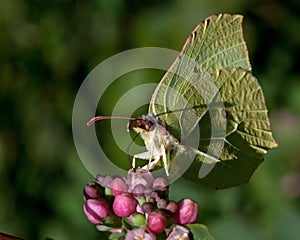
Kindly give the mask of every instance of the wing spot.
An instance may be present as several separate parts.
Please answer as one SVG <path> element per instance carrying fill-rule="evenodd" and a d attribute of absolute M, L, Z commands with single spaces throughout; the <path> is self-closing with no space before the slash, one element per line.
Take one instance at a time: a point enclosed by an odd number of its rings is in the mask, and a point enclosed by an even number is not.
<path fill-rule="evenodd" d="M 228 114 L 226 110 L 224 109 L 222 109 L 222 116 L 225 120 L 226 119 Z"/>

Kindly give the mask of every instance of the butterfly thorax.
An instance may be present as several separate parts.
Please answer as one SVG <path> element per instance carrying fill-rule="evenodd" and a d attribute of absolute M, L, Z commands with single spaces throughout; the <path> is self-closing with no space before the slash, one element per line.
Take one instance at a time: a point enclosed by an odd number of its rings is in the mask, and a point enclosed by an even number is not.
<path fill-rule="evenodd" d="M 158 122 L 157 118 L 156 118 L 151 114 L 147 114 L 149 115 L 142 116 L 142 118 L 141 119 L 137 121 L 137 126 L 133 127 L 133 128 L 141 137 L 144 141 L 145 144 L 148 151 L 152 153 L 153 156 L 162 154 L 161 151 L 163 145 L 165 147 L 164 148 L 167 152 L 171 152 L 176 149 L 180 144 L 178 140 L 163 126 Z"/>

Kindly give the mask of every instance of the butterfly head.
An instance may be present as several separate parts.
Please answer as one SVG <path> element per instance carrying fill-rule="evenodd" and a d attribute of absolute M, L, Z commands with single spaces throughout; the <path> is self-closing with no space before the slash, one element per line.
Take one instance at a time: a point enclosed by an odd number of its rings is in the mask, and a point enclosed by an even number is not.
<path fill-rule="evenodd" d="M 132 128 L 139 134 L 145 134 L 145 133 L 150 131 L 152 127 L 153 126 L 157 124 L 158 124 L 156 117 L 152 114 L 147 114 L 149 115 L 143 115 L 143 116 L 130 121 L 129 122 L 127 128 L 129 130 L 132 123 L 132 122 L 136 122 L 136 125 Z"/>

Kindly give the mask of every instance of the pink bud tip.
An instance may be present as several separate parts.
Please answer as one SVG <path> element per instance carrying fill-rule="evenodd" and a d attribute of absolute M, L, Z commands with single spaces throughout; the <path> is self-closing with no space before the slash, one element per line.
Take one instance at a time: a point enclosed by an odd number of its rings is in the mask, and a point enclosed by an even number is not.
<path fill-rule="evenodd" d="M 189 224 L 193 223 L 197 220 L 198 212 L 198 204 L 192 200 L 190 199 L 183 199 L 177 203 L 177 210 L 173 215 L 174 220 L 179 224 Z"/>
<path fill-rule="evenodd" d="M 120 194 L 128 192 L 128 188 L 125 182 L 122 178 L 116 177 L 118 178 L 113 179 L 110 186 L 111 188 L 111 193 L 115 196 L 120 195 Z"/>
<path fill-rule="evenodd" d="M 116 196 L 113 203 L 113 210 L 116 215 L 120 217 L 128 217 L 136 211 L 136 208 L 138 204 L 138 201 L 131 195 L 127 193 L 122 193 L 124 194 L 118 195 Z"/>
<path fill-rule="evenodd" d="M 110 211 L 109 206 L 104 200 L 100 199 L 88 199 L 84 205 L 84 211 L 89 221 L 93 223 L 93 224 L 97 224 L 101 223 L 104 219 L 110 215 Z"/>
<path fill-rule="evenodd" d="M 155 233 L 160 233 L 164 231 L 166 229 L 167 221 L 166 215 L 163 212 L 159 211 L 153 211 L 155 212 L 151 212 L 148 216 L 147 223 L 147 225 L 152 232 Z"/>

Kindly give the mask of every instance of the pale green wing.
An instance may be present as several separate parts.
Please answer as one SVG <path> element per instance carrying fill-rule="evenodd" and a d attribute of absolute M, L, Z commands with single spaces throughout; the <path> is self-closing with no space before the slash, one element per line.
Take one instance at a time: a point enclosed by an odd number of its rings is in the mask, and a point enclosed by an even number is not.
<path fill-rule="evenodd" d="M 211 167 L 203 165 L 204 157 L 198 154 L 190 167 L 184 176 L 185 178 L 211 188 L 225 188 L 240 185 L 248 182 L 254 171 L 263 160 L 264 156 L 268 150 L 277 146 L 272 136 L 265 102 L 262 90 L 258 82 L 252 74 L 241 69 L 222 69 L 212 74 L 212 78 L 219 89 L 220 98 L 224 104 L 221 105 L 213 100 L 210 105 L 210 110 L 205 112 L 199 123 L 200 133 L 199 150 L 221 160 Z M 222 122 L 220 119 L 226 120 L 226 128 L 223 132 L 220 126 L 216 122 Z M 215 136 L 211 136 L 214 122 L 217 130 Z M 203 177 L 199 178 L 202 170 Z"/>
<path fill-rule="evenodd" d="M 204 21 L 192 32 L 179 55 L 159 84 L 152 97 L 148 111 L 157 115 L 160 120 L 166 124 L 169 130 L 179 139 L 184 140 L 199 126 L 200 132 L 199 146 L 192 145 L 205 154 L 197 154 L 185 177 L 193 181 L 197 181 L 208 187 L 223 188 L 238 185 L 248 181 L 253 172 L 262 160 L 268 149 L 277 146 L 271 135 L 267 111 L 261 89 L 255 78 L 249 73 L 251 68 L 241 26 L 242 16 L 236 15 L 221 14 L 212 16 Z M 221 161 L 217 164 L 206 167 L 205 155 Z"/>
<path fill-rule="evenodd" d="M 188 129 L 191 129 L 198 121 L 207 107 L 201 108 L 202 105 L 207 103 L 210 99 L 201 99 L 207 90 L 206 88 L 210 88 L 208 94 L 212 95 L 215 90 L 213 84 L 207 84 L 207 82 L 211 82 L 209 74 L 218 70 L 225 68 L 240 68 L 250 71 L 251 69 L 246 44 L 243 38 L 242 25 L 242 15 L 218 14 L 220 15 L 214 15 L 201 22 L 191 34 L 188 38 L 182 50 L 177 58 L 163 78 L 156 89 L 152 97 L 149 108 L 149 113 L 153 113 L 157 115 L 182 108 L 198 105 L 199 109 L 196 110 L 198 116 L 190 119 Z M 177 138 L 179 135 L 176 131 L 180 128 L 179 123 L 174 120 L 181 116 L 174 117 L 171 114 L 158 116 L 160 119 L 166 122 L 173 130 Z M 191 87 L 192 84 L 196 88 L 197 94 Z M 199 74 L 203 82 L 198 82 Z M 187 96 L 184 100 L 181 98 Z M 189 100 L 186 103 L 185 99 Z"/>
<path fill-rule="evenodd" d="M 225 68 L 240 68 L 251 71 L 251 66 L 248 57 L 248 53 L 246 44 L 243 38 L 242 25 L 241 27 L 243 17 L 240 15 L 218 14 L 220 15 L 214 15 L 201 22 L 194 30 L 188 38 L 184 46 L 179 55 L 163 78 L 153 94 L 149 109 L 150 113 L 158 114 L 164 112 L 166 112 L 169 105 L 174 105 L 168 97 L 168 87 L 181 91 L 186 90 L 179 84 L 183 84 L 183 77 L 188 77 L 192 68 L 196 70 L 197 66 L 201 66 L 201 71 L 209 73 Z"/>

